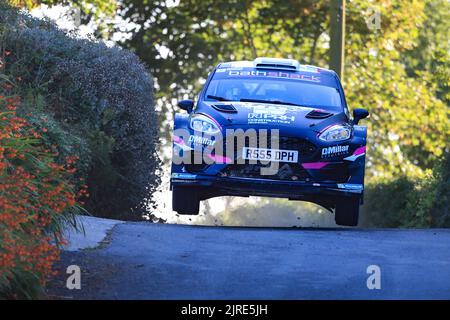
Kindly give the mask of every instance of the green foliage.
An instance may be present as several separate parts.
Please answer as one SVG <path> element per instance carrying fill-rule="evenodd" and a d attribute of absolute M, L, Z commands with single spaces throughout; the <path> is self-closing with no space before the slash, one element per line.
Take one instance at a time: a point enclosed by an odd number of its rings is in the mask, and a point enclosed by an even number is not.
<path fill-rule="evenodd" d="M 409 173 L 416 165 L 423 169 L 432 168 L 442 155 L 444 147 L 449 139 L 448 107 L 437 97 L 427 78 L 420 77 L 409 77 L 402 59 L 403 55 L 417 45 L 419 28 L 425 21 L 424 4 L 420 2 L 398 1 L 382 1 L 377 3 L 376 8 L 380 10 L 382 19 L 381 30 L 375 31 L 369 30 L 365 24 L 364 13 L 372 5 L 362 1 L 353 1 L 349 7 L 348 37 L 346 43 L 346 76 L 345 87 L 349 104 L 354 107 L 359 106 L 368 108 L 372 115 L 368 122 L 369 130 L 369 176 L 378 175 L 390 176 Z"/>
<path fill-rule="evenodd" d="M 433 225 L 441 227 L 450 227 L 450 158 L 450 154 L 448 152 L 434 171 L 434 178 L 431 182 L 429 192 L 435 196 L 431 204 L 430 208 L 432 216 Z"/>
<path fill-rule="evenodd" d="M 111 21 L 114 17 L 119 5 L 117 0 L 7 0 L 11 5 L 31 10 L 42 5 L 46 5 L 50 7 L 57 5 L 62 5 L 70 7 L 69 13 L 70 13 L 80 19 L 79 23 L 86 25 L 93 21 L 92 27 L 94 25 L 94 33 L 97 38 L 108 38 L 112 30 Z"/>
<path fill-rule="evenodd" d="M 158 140 L 158 127 L 153 101 L 153 81 L 143 65 L 133 53 L 116 47 L 108 47 L 102 43 L 66 34 L 48 21 L 33 18 L 17 11 L 0 2 L 0 51 L 12 52 L 5 60 L 5 71 L 13 81 L 18 94 L 24 97 L 19 112 L 38 128 L 48 128 L 47 143 L 63 157 L 70 155 L 79 157 L 78 174 L 73 177 L 75 183 L 80 183 L 80 177 L 88 182 L 91 195 L 86 204 L 88 210 L 97 215 L 117 217 L 130 214 L 137 218 L 146 211 L 146 200 L 160 182 L 156 171 L 160 163 L 156 152 Z"/>
<path fill-rule="evenodd" d="M 424 14 L 426 18 L 421 28 L 416 46 L 407 52 L 402 57 L 407 69 L 408 75 L 422 77 L 431 77 L 430 85 L 434 86 L 438 97 L 449 105 L 450 99 L 450 43 L 448 35 L 450 28 L 450 2 L 443 0 L 429 0 L 425 2 Z"/>
<path fill-rule="evenodd" d="M 362 226 L 377 227 L 450 227 L 450 154 L 447 153 L 443 159 L 436 167 L 433 171 L 428 171 L 414 177 L 408 176 L 400 176 L 393 179 L 378 179 L 371 182 L 366 188 L 365 195 L 366 200 L 363 207 L 362 222 Z"/>

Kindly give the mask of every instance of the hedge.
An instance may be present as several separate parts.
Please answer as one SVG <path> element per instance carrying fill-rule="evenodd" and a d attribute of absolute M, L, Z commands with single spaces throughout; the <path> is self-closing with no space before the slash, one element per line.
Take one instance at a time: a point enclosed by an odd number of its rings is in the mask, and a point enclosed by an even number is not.
<path fill-rule="evenodd" d="M 37 128 L 48 127 L 47 141 L 55 146 L 62 158 L 69 156 L 78 156 L 77 173 L 73 178 L 76 183 L 81 178 L 86 178 L 90 196 L 85 206 L 92 214 L 105 217 L 139 219 L 148 206 L 148 198 L 160 183 L 158 172 L 160 162 L 156 153 L 158 141 L 158 123 L 153 100 L 153 79 L 135 54 L 117 47 L 109 47 L 101 42 L 90 39 L 81 39 L 74 34 L 66 33 L 48 21 L 34 18 L 0 2 L 0 50 L 14 53 L 5 58 L 5 73 L 15 82 L 18 94 L 24 98 L 18 112 Z"/>
<path fill-rule="evenodd" d="M 46 280 L 53 273 L 52 265 L 59 257 L 60 245 L 65 244 L 61 231 L 71 225 L 76 228 L 76 215 L 88 211 L 93 215 L 117 218 L 140 219 L 150 203 L 148 199 L 159 183 L 158 170 L 160 162 L 156 153 L 158 141 L 158 125 L 153 100 L 153 81 L 145 67 L 133 53 L 61 31 L 51 22 L 34 18 L 9 6 L 0 0 L 0 298 L 39 298 Z"/>
<path fill-rule="evenodd" d="M 420 227 L 424 228 L 435 227 L 450 227 L 450 154 L 446 152 L 439 163 L 433 170 L 429 170 L 415 175 L 404 175 L 396 177 L 392 179 L 375 179 L 366 186 L 365 195 L 365 203 L 363 207 L 362 217 L 362 226 L 375 227 Z"/>

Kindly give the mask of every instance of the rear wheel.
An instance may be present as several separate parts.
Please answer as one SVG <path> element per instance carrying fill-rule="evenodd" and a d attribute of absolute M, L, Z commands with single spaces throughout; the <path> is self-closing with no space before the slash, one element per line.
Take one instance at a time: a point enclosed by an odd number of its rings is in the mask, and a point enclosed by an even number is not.
<path fill-rule="evenodd" d="M 336 224 L 340 225 L 349 226 L 357 226 L 358 222 L 359 214 L 360 198 L 352 198 L 343 200 L 336 204 L 335 214 L 335 218 Z"/>
<path fill-rule="evenodd" d="M 181 186 L 173 185 L 172 190 L 172 206 L 173 210 L 182 215 L 198 215 L 199 211 L 200 195 L 200 191 L 198 188 L 190 186 Z"/>

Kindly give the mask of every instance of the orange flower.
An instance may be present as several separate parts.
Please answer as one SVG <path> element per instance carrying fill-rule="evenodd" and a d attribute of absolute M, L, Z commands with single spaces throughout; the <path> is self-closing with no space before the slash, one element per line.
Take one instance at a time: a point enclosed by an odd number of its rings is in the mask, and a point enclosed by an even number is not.
<path fill-rule="evenodd" d="M 17 116 L 15 110 L 21 99 L 16 96 L 9 98 L 0 95 L 0 110 L 9 110 L 0 117 L 0 173 L 2 181 L 0 187 L 0 274 L 3 279 L 11 279 L 15 276 L 12 271 L 31 272 L 38 276 L 40 282 L 44 283 L 46 278 L 53 273 L 52 266 L 59 256 L 59 250 L 52 238 L 48 237 L 44 230 L 48 230 L 58 216 L 77 203 L 77 196 L 67 179 L 75 172 L 76 157 L 70 157 L 62 164 L 57 164 L 51 151 L 46 151 L 40 135 L 34 130 L 26 120 Z M 33 162 L 23 166 L 9 159 L 24 159 L 18 163 L 26 162 L 31 156 L 38 159 L 45 168 L 34 166 Z M 62 235 L 58 234 L 57 239 L 63 241 Z M 42 132 L 47 132 L 48 128 L 43 128 Z"/>

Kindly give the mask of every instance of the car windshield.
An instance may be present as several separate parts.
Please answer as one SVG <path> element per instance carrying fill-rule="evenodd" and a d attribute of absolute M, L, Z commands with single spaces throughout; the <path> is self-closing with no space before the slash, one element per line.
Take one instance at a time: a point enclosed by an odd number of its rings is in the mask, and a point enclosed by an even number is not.
<path fill-rule="evenodd" d="M 302 106 L 313 107 L 319 107 L 326 110 L 333 111 L 340 111 L 342 106 L 340 94 L 336 88 L 319 84 L 312 84 L 294 80 L 284 79 L 250 78 L 239 77 L 241 78 L 212 79 L 208 87 L 205 96 L 207 101 L 245 101 L 266 102 L 284 103 Z"/>

